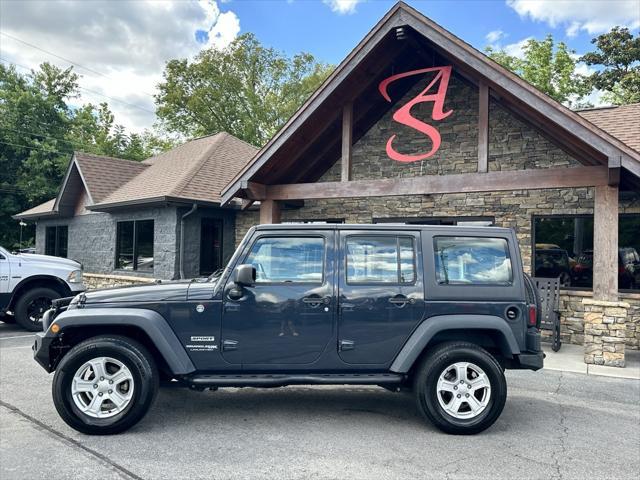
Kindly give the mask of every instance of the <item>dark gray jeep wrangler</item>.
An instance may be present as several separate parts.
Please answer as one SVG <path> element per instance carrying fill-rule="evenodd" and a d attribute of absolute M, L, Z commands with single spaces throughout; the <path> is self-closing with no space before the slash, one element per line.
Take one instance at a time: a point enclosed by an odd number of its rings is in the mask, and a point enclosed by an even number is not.
<path fill-rule="evenodd" d="M 271 387 L 306 384 L 340 384 L 377 385 L 394 391 L 413 389 L 420 413 L 443 431 L 456 434 L 478 433 L 494 423 L 503 409 L 507 393 L 504 368 L 539 370 L 543 365 L 535 289 L 523 271 L 516 236 L 511 229 L 491 228 L 388 225 L 268 225 L 251 228 L 224 271 L 204 281 L 168 283 L 93 291 L 57 303 L 44 316 L 44 332 L 37 335 L 34 350 L 35 359 L 49 372 L 55 371 L 52 396 L 59 414 L 73 428 L 92 435 L 122 432 L 140 420 L 150 408 L 161 381 L 198 390 L 222 387 Z"/>

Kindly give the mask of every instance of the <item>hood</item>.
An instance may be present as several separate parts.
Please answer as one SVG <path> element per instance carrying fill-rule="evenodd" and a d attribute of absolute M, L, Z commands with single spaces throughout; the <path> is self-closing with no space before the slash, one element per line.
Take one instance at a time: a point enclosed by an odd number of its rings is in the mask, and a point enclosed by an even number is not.
<path fill-rule="evenodd" d="M 134 303 L 163 302 L 161 301 L 186 301 L 190 284 L 189 280 L 183 281 L 156 283 L 135 285 L 123 287 L 118 287 L 89 291 L 84 294 L 85 300 L 85 304 L 100 303 L 119 303 L 123 302 Z"/>
<path fill-rule="evenodd" d="M 53 265 L 62 267 L 65 266 L 73 269 L 77 269 L 81 268 L 81 264 L 79 262 L 69 259 L 60 257 L 36 254 L 27 254 L 22 253 L 13 255 L 13 258 L 22 263 L 34 264 Z"/>

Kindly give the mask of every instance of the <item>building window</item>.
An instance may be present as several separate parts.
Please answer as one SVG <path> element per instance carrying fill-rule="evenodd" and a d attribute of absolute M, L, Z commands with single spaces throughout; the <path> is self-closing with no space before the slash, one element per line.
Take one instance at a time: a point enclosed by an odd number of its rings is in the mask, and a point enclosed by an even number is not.
<path fill-rule="evenodd" d="M 380 283 L 389 284 L 410 284 L 415 282 L 415 248 L 413 238 L 407 237 L 385 236 L 352 236 L 346 240 L 346 260 L 347 284 L 376 284 Z"/>
<path fill-rule="evenodd" d="M 492 226 L 496 223 L 494 217 L 485 216 L 477 217 L 468 217 L 462 216 L 460 217 L 400 217 L 378 218 L 373 218 L 373 223 L 397 223 L 413 225 L 448 225 L 471 226 Z"/>
<path fill-rule="evenodd" d="M 534 217 L 533 249 L 534 277 L 559 278 L 562 287 L 593 288 L 593 259 L 594 255 L 593 244 L 594 221 L 592 215 L 577 215 L 575 216 L 562 216 Z M 640 214 L 620 214 L 619 219 L 618 280 L 620 290 L 640 290 L 640 238 L 637 234 L 640 230 Z"/>
<path fill-rule="evenodd" d="M 68 249 L 68 226 L 52 226 L 46 227 L 45 234 L 45 254 L 60 257 L 67 257 Z"/>
<path fill-rule="evenodd" d="M 323 278 L 324 256 L 324 238 L 320 237 L 262 237 L 255 242 L 245 263 L 253 265 L 256 270 L 256 283 L 321 283 Z"/>
<path fill-rule="evenodd" d="M 117 223 L 116 260 L 116 268 L 124 270 L 147 271 L 153 271 L 154 261 L 154 220 L 143 220 L 141 221 L 126 221 Z"/>
<path fill-rule="evenodd" d="M 434 237 L 436 281 L 442 285 L 499 285 L 504 286 L 512 284 L 513 275 L 507 240 L 502 238 L 468 237 L 442 237 Z"/>

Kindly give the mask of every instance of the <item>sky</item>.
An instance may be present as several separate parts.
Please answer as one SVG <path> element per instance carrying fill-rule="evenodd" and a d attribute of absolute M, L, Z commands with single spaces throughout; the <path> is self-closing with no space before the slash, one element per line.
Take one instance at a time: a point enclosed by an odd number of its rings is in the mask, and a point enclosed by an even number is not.
<path fill-rule="evenodd" d="M 252 31 L 263 44 L 291 54 L 303 51 L 311 53 L 320 61 L 338 64 L 394 4 L 393 0 L 49 0 L 0 0 L 0 62 L 16 64 L 19 71 L 25 72 L 45 61 L 64 67 L 72 66 L 81 75 L 79 104 L 108 102 L 118 123 L 135 133 L 152 127 L 156 121 L 153 95 L 167 61 L 176 58 L 192 58 L 203 48 L 224 48 L 239 34 Z M 409 4 L 479 50 L 489 45 L 520 55 L 522 44 L 531 37 L 541 39 L 550 32 L 557 41 L 564 41 L 580 55 L 592 49 L 591 39 L 617 25 L 630 27 L 636 34 L 640 28 L 640 0 L 407 0 Z M 589 73 L 587 65 L 578 65 L 580 73 Z M 590 99 L 596 103 L 600 101 L 597 95 Z"/>

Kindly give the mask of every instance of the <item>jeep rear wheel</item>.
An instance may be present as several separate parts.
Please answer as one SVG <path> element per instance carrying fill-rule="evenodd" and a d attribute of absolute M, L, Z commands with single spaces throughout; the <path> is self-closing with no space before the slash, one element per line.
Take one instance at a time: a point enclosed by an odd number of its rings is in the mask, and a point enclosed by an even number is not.
<path fill-rule="evenodd" d="M 129 338 L 117 336 L 101 336 L 88 339 L 72 348 L 63 358 L 54 377 L 52 390 L 55 406 L 62 419 L 71 427 L 83 433 L 92 434 L 115 434 L 128 429 L 142 419 L 152 405 L 158 390 L 159 376 L 154 360 L 145 347 Z"/>
<path fill-rule="evenodd" d="M 40 287 L 29 290 L 22 294 L 16 303 L 15 310 L 15 318 L 17 323 L 22 327 L 30 331 L 42 331 L 42 318 L 44 314 L 51 306 L 53 300 L 62 297 L 59 293 L 53 289 Z"/>
<path fill-rule="evenodd" d="M 464 342 L 452 342 L 439 345 L 423 361 L 414 377 L 414 389 L 419 410 L 423 416 L 444 432 L 454 434 L 473 434 L 481 432 L 493 424 L 501 414 L 506 400 L 507 387 L 502 368 L 492 355 L 477 345 Z"/>

